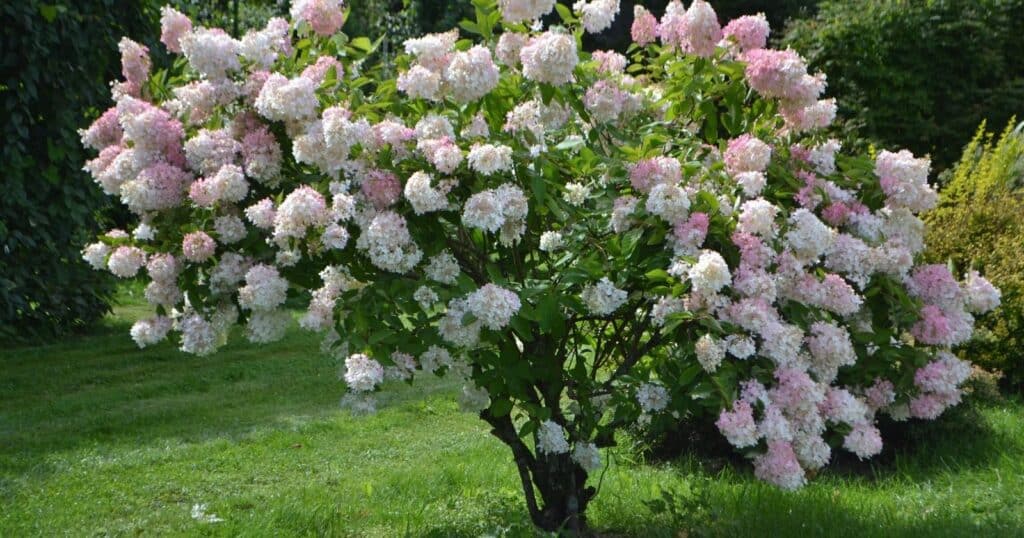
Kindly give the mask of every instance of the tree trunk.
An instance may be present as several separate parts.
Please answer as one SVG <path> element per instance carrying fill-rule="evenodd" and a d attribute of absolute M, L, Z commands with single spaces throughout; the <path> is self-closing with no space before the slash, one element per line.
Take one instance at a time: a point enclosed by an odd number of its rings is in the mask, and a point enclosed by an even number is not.
<path fill-rule="evenodd" d="M 570 454 L 542 454 L 535 457 L 516 432 L 514 425 L 508 416 L 495 417 L 485 410 L 480 416 L 493 427 L 491 433 L 511 448 L 518 471 L 527 507 L 534 524 L 542 530 L 559 533 L 570 536 L 582 536 L 586 531 L 586 507 L 597 491 L 592 487 L 585 487 L 587 473 L 571 459 Z M 537 502 L 536 492 L 540 492 L 540 503 Z"/>
<path fill-rule="evenodd" d="M 593 487 L 585 487 L 587 473 L 571 459 L 570 454 L 543 455 L 538 458 L 532 476 L 534 483 L 541 494 L 543 505 L 533 520 L 538 527 L 548 531 L 560 531 L 572 536 L 581 536 L 586 530 L 586 519 L 585 510 L 595 492 Z"/>

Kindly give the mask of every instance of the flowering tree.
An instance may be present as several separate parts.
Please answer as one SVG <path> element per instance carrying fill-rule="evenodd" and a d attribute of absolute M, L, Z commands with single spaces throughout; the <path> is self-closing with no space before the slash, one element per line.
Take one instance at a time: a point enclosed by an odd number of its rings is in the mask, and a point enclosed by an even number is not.
<path fill-rule="evenodd" d="M 581 34 L 607 29 L 619 8 L 617 0 L 578 3 L 572 10 L 548 0 L 477 0 L 477 18 L 460 26 L 476 40 L 461 39 L 456 31 L 407 40 L 397 79 L 382 79 L 360 64 L 371 43 L 339 34 L 345 18 L 338 0 L 300 0 L 291 8 L 292 22 L 276 19 L 237 40 L 218 29 L 196 28 L 180 13 L 164 8 L 162 43 L 186 60 L 152 76 L 146 48 L 126 39 L 121 44 L 125 80 L 114 85 L 115 106 L 83 133 L 83 142 L 101 153 L 86 165 L 106 192 L 119 197 L 141 220 L 132 234 L 113 230 L 83 252 L 89 263 L 125 278 L 148 273 L 146 296 L 158 314 L 133 326 L 131 335 L 142 348 L 179 331 L 181 350 L 205 356 L 224 344 L 228 328 L 240 319 L 254 343 L 279 339 L 293 318 L 284 305 L 292 297 L 309 303 L 298 325 L 326 334 L 325 347 L 344 358 L 349 406 L 366 411 L 386 380 L 448 374 L 464 381 L 461 402 L 480 416 L 512 451 L 531 518 L 540 528 L 581 530 L 594 490 L 587 477 L 602 467 L 599 448 L 611 445 L 622 426 L 689 415 L 715 420 L 727 440 L 753 457 L 757 476 L 786 488 L 797 487 L 840 446 L 866 458 L 882 449 L 874 416 L 933 418 L 958 400 L 968 366 L 946 350 L 971 336 L 972 316 L 998 304 L 999 292 L 974 272 L 960 284 L 945 266 L 914 267 L 923 229 L 915 214 L 934 205 L 927 160 L 883 151 L 873 158 L 839 155 L 839 144 L 814 133 L 833 119 L 835 102 L 820 99 L 826 79 L 810 75 L 798 54 L 765 49 L 768 27 L 763 16 L 741 17 L 722 29 L 707 2 L 672 3 L 660 21 L 638 7 L 629 58 L 614 52 L 581 53 Z M 545 29 L 537 20 L 557 8 L 564 25 Z"/>

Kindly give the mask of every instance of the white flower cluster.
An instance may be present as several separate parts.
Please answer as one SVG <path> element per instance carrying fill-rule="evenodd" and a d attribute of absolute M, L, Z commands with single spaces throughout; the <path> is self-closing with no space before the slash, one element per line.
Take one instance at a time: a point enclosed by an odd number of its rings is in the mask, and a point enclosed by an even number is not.
<path fill-rule="evenodd" d="M 563 199 L 570 205 L 578 207 L 583 205 L 592 192 L 589 187 L 583 184 L 575 182 L 570 182 L 565 185 L 565 190 L 563 194 Z"/>
<path fill-rule="evenodd" d="M 480 45 L 476 45 L 467 51 L 455 53 L 446 69 L 444 78 L 447 87 L 448 93 L 453 100 L 460 103 L 467 103 L 478 100 L 498 85 L 499 71 L 493 60 L 489 49 Z"/>
<path fill-rule="evenodd" d="M 239 53 L 240 43 L 222 30 L 216 29 L 199 28 L 183 35 L 180 39 L 180 44 L 182 51 L 192 68 L 208 79 L 213 80 L 222 80 L 227 76 L 227 72 L 240 69 Z"/>
<path fill-rule="evenodd" d="M 520 62 L 520 55 L 521 49 L 528 43 L 528 35 L 512 31 L 505 31 L 500 36 L 495 51 L 498 61 L 511 68 L 516 67 Z"/>
<path fill-rule="evenodd" d="M 425 269 L 425 273 L 429 279 L 445 284 L 451 285 L 455 284 L 460 273 L 458 262 L 449 252 L 445 251 L 430 258 Z"/>
<path fill-rule="evenodd" d="M 601 468 L 601 460 L 600 451 L 594 443 L 585 443 L 577 442 L 574 447 L 571 458 L 587 472 L 591 473 Z"/>
<path fill-rule="evenodd" d="M 419 263 L 422 257 L 422 252 L 413 240 L 409 232 L 406 221 L 401 215 L 392 211 L 384 211 L 374 216 L 368 225 L 364 226 L 356 244 L 357 248 L 366 252 L 373 264 L 382 270 L 398 273 L 406 273 Z"/>
<path fill-rule="evenodd" d="M 273 228 L 276 215 L 276 211 L 273 201 L 268 198 L 265 198 L 245 209 L 246 218 L 255 226 L 262 229 L 269 229 Z"/>
<path fill-rule="evenodd" d="M 790 229 L 785 235 L 785 239 L 791 251 L 803 260 L 814 261 L 830 249 L 835 237 L 835 231 L 820 221 L 816 215 L 804 208 L 800 208 L 793 212 L 789 219 Z"/>
<path fill-rule="evenodd" d="M 511 291 L 492 284 L 487 284 L 474 292 L 467 297 L 467 305 L 471 313 L 486 327 L 492 330 L 500 330 L 507 326 L 515 314 L 519 311 L 521 304 L 519 297 Z"/>
<path fill-rule="evenodd" d="M 711 334 L 705 334 L 699 338 L 695 344 L 695 350 L 698 361 L 706 372 L 714 373 L 725 357 L 726 351 L 726 346 L 724 342 L 716 339 Z"/>
<path fill-rule="evenodd" d="M 463 387 L 459 395 L 459 405 L 462 410 L 475 413 L 486 409 L 490 406 L 491 400 L 489 392 L 485 388 L 479 387 L 474 382 L 468 382 Z"/>
<path fill-rule="evenodd" d="M 1000 305 L 1001 297 L 1000 291 L 991 284 L 988 280 L 983 278 L 977 271 L 971 271 L 965 275 L 965 283 L 964 288 L 968 311 L 978 314 L 988 312 L 996 308 Z"/>
<path fill-rule="evenodd" d="M 425 311 L 429 310 L 439 299 L 439 295 L 427 286 L 421 286 L 413 293 L 413 298 L 421 307 Z"/>
<path fill-rule="evenodd" d="M 274 214 L 274 226 L 273 239 L 278 242 L 292 238 L 298 239 L 303 238 L 310 227 L 323 226 L 328 223 L 329 215 L 324 197 L 312 187 L 302 186 L 288 194 Z"/>
<path fill-rule="evenodd" d="M 766 200 L 761 198 L 747 201 L 741 206 L 737 229 L 743 232 L 760 236 L 763 238 L 768 239 L 775 237 L 777 230 L 777 226 L 775 220 L 779 212 L 779 208 Z"/>
<path fill-rule="evenodd" d="M 450 32 L 442 34 L 430 34 L 424 37 L 406 40 L 404 44 L 406 52 L 414 55 L 417 61 L 406 71 L 400 74 L 396 82 L 398 89 L 413 98 L 441 101 L 447 96 L 457 103 L 469 103 L 480 99 L 497 86 L 500 73 L 493 60 L 490 49 L 481 45 L 474 46 L 464 51 L 455 51 L 454 46 L 457 33 Z"/>
<path fill-rule="evenodd" d="M 644 413 L 652 413 L 660 411 L 666 408 L 670 400 L 668 392 L 665 387 L 654 383 L 643 383 L 637 390 L 637 400 Z"/>
<path fill-rule="evenodd" d="M 246 285 L 239 289 L 239 304 L 242 308 L 257 311 L 266 311 L 274 309 L 283 304 L 286 299 L 288 281 L 281 277 L 277 269 L 271 266 L 263 264 L 258 264 L 249 269 L 245 276 Z"/>
<path fill-rule="evenodd" d="M 201 356 L 208 355 L 214 351 L 218 344 L 219 336 L 214 326 L 200 315 L 193 313 L 184 316 L 177 324 L 181 335 L 181 342 L 180 349 L 185 352 Z"/>
<path fill-rule="evenodd" d="M 930 168 L 930 161 L 925 158 L 915 158 L 907 149 L 896 153 L 882 150 L 878 155 L 876 160 L 875 173 L 879 177 L 883 191 L 887 194 L 886 204 L 893 208 L 906 208 L 916 213 L 928 210 L 935 206 L 937 199 L 937 194 L 927 181 Z"/>
<path fill-rule="evenodd" d="M 520 55 L 523 75 L 529 80 L 556 85 L 568 84 L 573 78 L 573 72 L 579 60 L 575 41 L 572 36 L 566 33 L 555 31 L 549 31 L 531 39 L 521 50 Z"/>
<path fill-rule="evenodd" d="M 227 295 L 236 291 L 240 282 L 244 280 L 246 274 L 252 264 L 251 260 L 239 254 L 231 252 L 227 252 L 221 256 L 217 264 L 210 272 L 209 284 L 212 292 L 218 295 Z M 157 282 L 155 276 L 153 281 Z"/>
<path fill-rule="evenodd" d="M 241 240 L 246 236 L 247 232 L 244 222 L 238 217 L 234 215 L 225 215 L 215 218 L 213 227 L 218 239 L 221 244 L 232 244 Z"/>
<path fill-rule="evenodd" d="M 555 5 L 556 0 L 499 0 L 498 4 L 501 10 L 503 18 L 507 23 L 514 24 L 521 22 L 527 22 L 539 19 L 551 12 Z"/>
<path fill-rule="evenodd" d="M 195 204 L 200 207 L 209 208 L 218 203 L 233 203 L 242 202 L 249 192 L 249 186 L 240 167 L 233 164 L 224 164 L 212 177 L 202 178 L 191 185 L 190 190 L 190 196 Z"/>
<path fill-rule="evenodd" d="M 334 321 L 334 309 L 340 294 L 356 287 L 356 283 L 344 268 L 336 266 L 326 266 L 319 275 L 323 283 L 322 287 L 313 291 L 311 300 L 307 312 L 299 319 L 299 325 L 306 330 L 317 331 L 322 331 L 332 328 Z"/>
<path fill-rule="evenodd" d="M 283 309 L 265 311 L 255 311 L 251 313 L 246 324 L 246 335 L 249 341 L 255 343 L 269 343 L 277 341 L 284 337 L 288 326 L 292 320 L 291 313 Z"/>
<path fill-rule="evenodd" d="M 494 189 L 490 189 L 479 192 L 470 197 L 466 202 L 463 209 L 462 218 L 463 223 L 469 227 L 481 229 L 492 233 L 501 230 L 500 240 L 504 244 L 511 244 L 517 241 L 525 230 L 525 220 L 528 210 L 528 202 L 526 197 L 519 187 L 510 183 L 506 183 Z"/>
<path fill-rule="evenodd" d="M 563 454 L 569 452 L 570 447 L 566 437 L 565 430 L 558 424 L 550 420 L 545 420 L 538 425 L 536 448 L 538 453 L 545 454 Z"/>
<path fill-rule="evenodd" d="M 812 358 L 810 370 L 820 380 L 826 382 L 832 382 L 838 374 L 839 368 L 855 364 L 857 358 L 848 331 L 844 328 L 827 322 L 814 322 L 810 328 L 811 335 L 807 337 L 807 344 Z"/>
<path fill-rule="evenodd" d="M 201 129 L 195 136 L 187 141 L 184 146 L 185 154 L 190 167 L 202 174 L 209 175 L 217 173 L 223 166 L 234 163 L 242 147 L 240 143 L 233 138 L 230 132 L 226 129 L 211 130 Z"/>
<path fill-rule="evenodd" d="M 421 138 L 417 144 L 417 148 L 430 163 L 439 171 L 445 174 L 452 174 L 459 166 L 463 160 L 462 150 L 447 136 L 439 138 Z"/>
<path fill-rule="evenodd" d="M 113 274 L 121 278 L 130 278 L 135 276 L 146 261 L 146 257 L 145 253 L 142 249 L 131 246 L 122 246 L 113 250 L 107 261 L 107 268 Z"/>
<path fill-rule="evenodd" d="M 445 193 L 431 186 L 432 177 L 427 173 L 420 171 L 409 177 L 404 188 L 404 195 L 417 215 L 421 215 L 430 212 L 443 210 L 447 207 L 448 203 Z"/>
<path fill-rule="evenodd" d="M 300 76 L 290 80 L 279 73 L 272 73 L 263 85 L 255 102 L 255 108 L 264 117 L 274 121 L 299 122 L 312 119 L 316 116 L 319 105 L 316 95 L 317 85 L 312 79 Z"/>
<path fill-rule="evenodd" d="M 356 392 L 366 392 L 371 391 L 384 380 L 384 369 L 380 363 L 363 354 L 354 354 L 345 359 L 345 370 L 344 378 L 350 389 Z"/>
<path fill-rule="evenodd" d="M 650 191 L 645 207 L 648 212 L 659 217 L 672 224 L 686 219 L 690 206 L 690 200 L 686 193 L 681 187 L 667 183 L 657 183 Z"/>
<path fill-rule="evenodd" d="M 595 34 L 610 28 L 612 23 L 619 12 L 620 8 L 620 4 L 619 0 L 593 0 L 589 1 L 581 0 L 574 4 L 573 9 L 581 14 L 581 21 L 587 32 Z"/>
<path fill-rule="evenodd" d="M 477 345 L 482 324 L 479 319 L 463 325 L 463 320 L 470 311 L 468 299 L 454 299 L 449 302 L 444 316 L 438 324 L 438 332 L 444 340 L 456 346 L 471 348 Z"/>
<path fill-rule="evenodd" d="M 513 166 L 512 157 L 512 150 L 509 146 L 488 144 L 475 144 L 471 148 L 467 158 L 470 167 L 475 171 L 486 176 L 502 171 L 511 171 Z"/>
<path fill-rule="evenodd" d="M 563 238 L 562 234 L 556 231 L 552 231 L 548 230 L 542 234 L 539 241 L 539 249 L 546 252 L 553 252 L 561 248 L 564 244 Z"/>
<path fill-rule="evenodd" d="M 626 291 L 618 288 L 606 277 L 602 277 L 597 283 L 587 286 L 581 294 L 581 298 L 591 313 L 600 316 L 608 315 L 615 311 L 625 303 L 628 295 Z"/>
<path fill-rule="evenodd" d="M 688 276 L 694 291 L 706 295 L 715 294 L 731 283 L 732 279 L 730 271 L 723 257 L 717 252 L 709 250 L 703 250 L 697 262 L 689 271 Z"/>
<path fill-rule="evenodd" d="M 130 334 L 133 340 L 140 349 L 157 343 L 165 339 L 173 324 L 172 320 L 165 316 L 155 316 L 155 317 L 138 321 L 130 328 Z"/>
<path fill-rule="evenodd" d="M 263 69 L 269 69 L 281 54 L 290 52 L 291 46 L 288 34 L 290 30 L 290 25 L 285 19 L 275 17 L 270 19 L 264 29 L 259 30 L 253 29 L 248 32 L 242 37 L 239 48 L 239 52 L 244 59 Z"/>

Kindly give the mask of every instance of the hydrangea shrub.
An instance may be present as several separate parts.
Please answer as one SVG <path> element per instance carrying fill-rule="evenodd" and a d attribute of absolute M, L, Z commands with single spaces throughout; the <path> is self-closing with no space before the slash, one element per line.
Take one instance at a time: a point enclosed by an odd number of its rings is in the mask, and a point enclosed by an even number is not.
<path fill-rule="evenodd" d="M 102 188 L 140 215 L 138 229 L 108 233 L 83 251 L 90 264 L 125 278 L 148 275 L 146 295 L 158 314 L 133 326 L 131 336 L 143 347 L 178 333 L 182 351 L 205 356 L 225 343 L 229 326 L 241 321 L 253 343 L 279 339 L 293 319 L 285 304 L 291 298 L 309 303 L 297 324 L 325 336 L 324 347 L 345 360 L 346 405 L 365 411 L 389 381 L 444 374 L 464 381 L 461 404 L 480 415 L 513 453 L 531 518 L 540 528 L 581 530 L 595 489 L 587 479 L 602 468 L 601 450 L 626 426 L 696 414 L 716 423 L 728 441 L 751 456 L 758 477 L 785 488 L 797 488 L 839 448 L 870 458 L 883 446 L 874 416 L 934 418 L 957 401 L 969 366 L 947 350 L 971 336 L 973 315 L 998 305 L 999 293 L 977 273 L 960 282 L 943 266 L 916 266 L 924 226 L 915 214 L 936 204 L 926 160 L 904 152 L 844 156 L 838 143 L 815 133 L 834 118 L 835 102 L 821 99 L 825 76 L 809 74 L 797 53 L 765 49 L 769 27 L 762 16 L 741 17 L 722 28 L 707 2 L 671 3 L 660 20 L 638 6 L 628 54 L 581 51 L 582 34 L 608 28 L 620 8 L 616 0 L 581 2 L 570 9 L 551 0 L 479 0 L 462 30 L 407 40 L 396 78 L 375 77 L 360 61 L 372 43 L 339 33 L 345 17 L 338 0 L 307 0 L 294 3 L 290 21 L 276 19 L 237 40 L 219 29 L 200 28 L 172 9 L 164 10 L 162 43 L 185 58 L 171 71 L 151 75 L 146 48 L 124 41 L 125 80 L 114 85 L 115 106 L 82 135 L 100 155 L 86 165 Z M 562 24 L 546 28 L 537 20 L 557 9 Z"/>

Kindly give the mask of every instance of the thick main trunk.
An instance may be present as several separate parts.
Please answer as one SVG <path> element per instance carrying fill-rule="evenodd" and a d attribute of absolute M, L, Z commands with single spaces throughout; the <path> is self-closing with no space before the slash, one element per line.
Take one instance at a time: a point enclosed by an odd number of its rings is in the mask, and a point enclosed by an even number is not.
<path fill-rule="evenodd" d="M 585 510 L 595 492 L 594 488 L 585 487 L 587 473 L 571 459 L 570 454 L 544 455 L 537 459 L 532 477 L 534 483 L 541 494 L 543 504 L 533 522 L 546 531 L 562 531 L 579 537 L 586 529 L 586 519 Z"/>
<path fill-rule="evenodd" d="M 534 456 L 516 432 L 514 425 L 509 417 L 495 417 L 484 411 L 480 416 L 493 426 L 491 433 L 511 448 L 518 471 L 527 507 L 534 525 L 546 531 L 557 532 L 580 537 L 586 530 L 585 509 L 596 492 L 593 487 L 585 487 L 587 473 L 573 461 L 569 453 Z M 536 492 L 540 492 L 540 502 L 538 503 Z"/>

